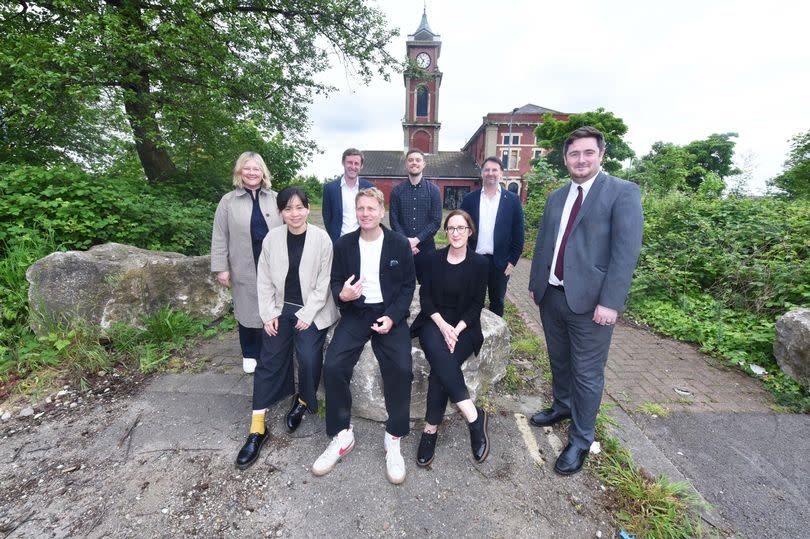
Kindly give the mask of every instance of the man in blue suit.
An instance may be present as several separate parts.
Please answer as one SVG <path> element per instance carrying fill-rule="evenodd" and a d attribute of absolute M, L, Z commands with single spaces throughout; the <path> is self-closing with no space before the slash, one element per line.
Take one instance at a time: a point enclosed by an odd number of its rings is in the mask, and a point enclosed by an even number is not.
<path fill-rule="evenodd" d="M 344 173 L 341 178 L 325 185 L 323 191 L 322 211 L 325 229 L 334 243 L 339 237 L 359 228 L 355 212 L 355 198 L 359 190 L 374 186 L 373 184 L 365 179 L 359 178 L 359 174 L 362 169 L 364 158 L 360 150 L 352 147 L 343 152 L 342 159 Z"/>
<path fill-rule="evenodd" d="M 564 159 L 572 182 L 551 193 L 546 203 L 537 239 L 530 275 L 529 290 L 539 307 L 552 371 L 553 402 L 551 407 L 532 416 L 531 423 L 536 426 L 549 426 L 565 419 L 571 419 L 568 435 L 568 444 L 556 461 L 555 471 L 565 476 L 580 471 L 594 439 L 595 423 L 604 387 L 604 372 L 614 325 L 624 306 L 641 247 L 643 220 L 639 189 L 637 185 L 606 174 L 599 169 L 605 154 L 605 141 L 602 133 L 592 127 L 582 127 L 572 132 L 564 143 Z"/>
<path fill-rule="evenodd" d="M 504 312 L 504 300 L 509 278 L 522 253 L 524 242 L 524 219 L 523 210 L 518 196 L 502 187 L 500 183 L 503 173 L 503 163 L 496 157 L 489 157 L 482 163 L 482 189 L 467 194 L 463 199 L 460 207 L 471 215 L 477 229 L 477 234 L 470 241 L 470 245 L 477 253 L 485 255 L 489 260 L 488 290 L 489 300 L 489 310 L 502 317 Z"/>

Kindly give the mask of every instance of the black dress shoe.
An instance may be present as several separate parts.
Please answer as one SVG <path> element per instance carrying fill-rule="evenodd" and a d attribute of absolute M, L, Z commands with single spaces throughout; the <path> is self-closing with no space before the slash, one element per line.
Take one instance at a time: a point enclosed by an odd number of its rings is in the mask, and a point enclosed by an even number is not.
<path fill-rule="evenodd" d="M 530 418 L 530 423 L 535 426 L 542 427 L 551 426 L 563 420 L 572 418 L 571 417 L 570 413 L 563 413 L 554 411 L 552 407 L 538 412 Z"/>
<path fill-rule="evenodd" d="M 558 457 L 554 468 L 557 473 L 565 476 L 574 474 L 580 471 L 584 463 L 589 452 L 589 449 L 581 449 L 573 446 L 569 443 Z"/>
<path fill-rule="evenodd" d="M 428 466 L 433 462 L 438 432 L 431 433 L 423 432 L 421 436 L 418 448 L 416 461 L 419 466 L 424 467 Z"/>
<path fill-rule="evenodd" d="M 253 464 L 259 457 L 261 449 L 268 437 L 268 433 L 266 431 L 264 434 L 254 433 L 250 433 L 245 443 L 239 452 L 236 461 L 236 467 L 239 469 L 245 469 Z"/>
<path fill-rule="evenodd" d="M 477 463 L 481 463 L 487 458 L 489 451 L 488 424 L 488 417 L 486 412 L 482 408 L 477 408 L 478 416 L 476 421 L 468 424 L 470 434 L 470 438 L 472 453 L 474 458 Z"/>
<path fill-rule="evenodd" d="M 307 407 L 307 406 L 299 401 L 299 396 L 297 393 L 293 398 L 292 405 L 286 416 L 286 425 L 289 432 L 292 433 L 298 428 L 302 420 Z"/>

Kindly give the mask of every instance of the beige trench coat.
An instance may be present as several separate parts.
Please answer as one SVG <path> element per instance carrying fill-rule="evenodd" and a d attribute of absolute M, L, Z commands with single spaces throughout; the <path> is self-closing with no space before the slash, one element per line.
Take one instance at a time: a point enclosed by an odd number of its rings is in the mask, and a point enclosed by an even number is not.
<path fill-rule="evenodd" d="M 297 269 L 299 277 L 304 306 L 295 313 L 295 317 L 308 324 L 314 323 L 319 330 L 327 328 L 339 319 L 339 314 L 330 290 L 331 271 L 333 252 L 331 239 L 324 230 L 310 224 L 307 228 L 301 260 Z M 265 323 L 281 315 L 284 303 L 285 284 L 289 266 L 287 243 L 287 225 L 272 229 L 265 238 L 258 266 L 257 286 L 260 316 Z"/>
<path fill-rule="evenodd" d="M 256 267 L 254 262 L 250 232 L 250 222 L 253 204 L 251 195 L 244 188 L 237 188 L 222 197 L 216 210 L 213 227 L 211 249 L 211 271 L 217 273 L 225 271 L 230 272 L 230 276 L 235 318 L 245 327 L 261 328 L 263 324 L 259 314 L 256 284 Z M 278 211 L 275 192 L 262 188 L 259 194 L 259 204 L 270 231 L 283 223 Z"/>

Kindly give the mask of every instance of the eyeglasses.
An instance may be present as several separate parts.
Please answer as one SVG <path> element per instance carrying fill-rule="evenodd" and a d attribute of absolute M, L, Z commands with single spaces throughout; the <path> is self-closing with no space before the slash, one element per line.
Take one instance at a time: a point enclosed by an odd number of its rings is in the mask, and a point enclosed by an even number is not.
<path fill-rule="evenodd" d="M 449 227 L 446 229 L 449 235 L 450 234 L 457 234 L 455 233 L 461 234 L 466 233 L 469 229 L 470 231 L 470 227 L 466 226 L 460 226 L 458 227 Z"/>

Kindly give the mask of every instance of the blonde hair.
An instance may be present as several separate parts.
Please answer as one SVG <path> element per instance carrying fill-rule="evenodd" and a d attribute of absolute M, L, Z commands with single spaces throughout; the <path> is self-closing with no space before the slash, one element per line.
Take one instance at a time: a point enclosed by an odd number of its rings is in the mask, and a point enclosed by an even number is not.
<path fill-rule="evenodd" d="M 379 202 L 380 207 L 384 209 L 385 205 L 384 194 L 380 190 L 375 187 L 371 187 L 359 190 L 355 198 L 355 205 L 361 196 L 367 197 L 374 198 Z"/>
<path fill-rule="evenodd" d="M 262 157 L 258 153 L 250 151 L 242 153 L 236 161 L 233 171 L 233 178 L 232 178 L 234 187 L 244 188 L 244 184 L 241 175 L 241 171 L 247 161 L 252 160 L 256 161 L 262 171 L 262 187 L 269 189 L 271 188 L 272 177 Z"/>

